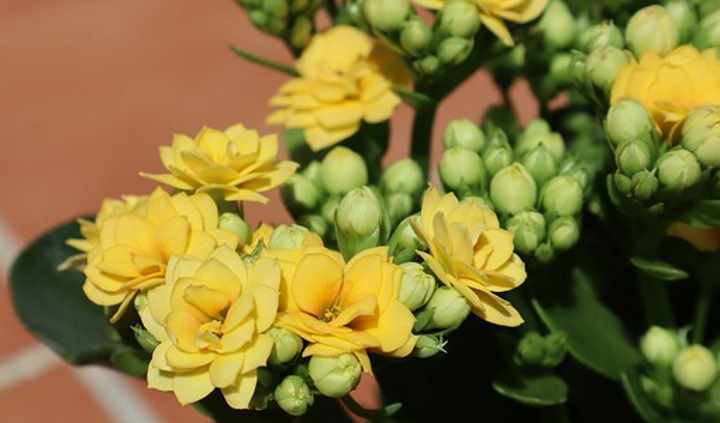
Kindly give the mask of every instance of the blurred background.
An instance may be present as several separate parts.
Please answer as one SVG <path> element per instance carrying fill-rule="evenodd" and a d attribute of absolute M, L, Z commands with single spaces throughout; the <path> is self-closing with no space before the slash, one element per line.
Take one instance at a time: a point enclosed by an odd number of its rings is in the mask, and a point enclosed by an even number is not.
<path fill-rule="evenodd" d="M 0 408 L 3 422 L 47 422 L 58 421 L 160 423 L 204 422 L 197 412 L 179 405 L 171 395 L 147 390 L 142 382 L 98 368 L 74 369 L 62 363 L 29 335 L 15 318 L 7 289 L 7 272 L 14 257 L 25 244 L 54 225 L 96 210 L 103 198 L 151 191 L 152 183 L 137 176 L 139 171 L 161 171 L 157 147 L 170 142 L 173 133 L 193 135 L 205 125 L 222 129 L 238 121 L 265 134 L 277 129 L 265 126 L 265 118 L 269 112 L 268 100 L 286 76 L 249 64 L 234 56 L 226 47 L 232 43 L 269 58 L 289 63 L 291 58 L 281 43 L 256 31 L 233 1 L 147 0 L 1 0 L 0 5 L 0 253 Z M 441 107 L 433 138 L 437 161 L 442 130 L 448 120 L 461 116 L 478 120 L 488 106 L 501 102 L 499 94 L 486 74 L 478 73 L 449 98 Z M 407 155 L 412 110 L 404 105 L 393 118 L 393 138 L 386 162 Z M 250 206 L 246 213 L 253 225 L 261 220 L 272 223 L 290 222 L 276 191 L 269 206 Z M 524 84 L 519 82 L 512 90 L 514 103 L 524 123 L 537 114 L 536 106 Z"/>

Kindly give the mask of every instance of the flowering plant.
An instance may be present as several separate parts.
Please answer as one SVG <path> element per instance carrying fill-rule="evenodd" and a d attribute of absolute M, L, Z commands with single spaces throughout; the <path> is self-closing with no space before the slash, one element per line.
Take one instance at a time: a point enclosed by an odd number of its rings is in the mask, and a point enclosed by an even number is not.
<path fill-rule="evenodd" d="M 269 101 L 268 124 L 279 125 L 280 135 L 262 135 L 238 123 L 224 130 L 202 128 L 196 136 L 177 135 L 158 151 L 164 170 L 140 175 L 161 184 L 151 192 L 105 200 L 94 215 L 61 225 L 28 246 L 12 267 L 11 282 L 17 313 L 30 330 L 72 364 L 104 364 L 146 380 L 148 388 L 164 391 L 220 421 L 243 418 L 264 421 L 347 418 L 345 410 L 373 421 L 430 421 L 452 413 L 497 414 L 505 420 L 594 421 L 600 417 L 653 422 L 703 422 L 720 420 L 719 332 L 712 302 L 717 295 L 720 219 L 720 3 L 713 0 L 630 1 L 536 0 L 237 0 L 255 27 L 282 40 L 297 59 L 293 65 L 274 62 L 233 46 L 239 57 L 289 76 Z M 479 123 L 459 116 L 444 127 L 440 162 L 431 162 L 432 131 L 438 106 L 472 74 L 488 71 L 504 102 L 489 109 Z M 415 109 L 409 157 L 381 166 L 390 138 L 390 119 L 403 102 Z M 295 224 L 248 223 L 243 205 L 269 202 L 264 193 L 277 187 Z M 524 78 L 539 103 L 539 117 L 521 125 L 508 90 Z M 378 380 L 383 395 L 381 408 L 365 409 L 352 396 L 363 374 Z M 278 160 L 281 139 L 291 160 Z M 319 28 L 321 12 L 331 23 Z"/>

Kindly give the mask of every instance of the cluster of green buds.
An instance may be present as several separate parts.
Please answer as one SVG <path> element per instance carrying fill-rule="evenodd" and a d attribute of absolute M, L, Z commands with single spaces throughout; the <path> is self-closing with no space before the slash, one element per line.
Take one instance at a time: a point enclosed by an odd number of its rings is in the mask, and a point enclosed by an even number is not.
<path fill-rule="evenodd" d="M 380 179 L 379 189 L 384 202 L 385 209 L 389 217 L 391 225 L 395 227 L 398 223 L 418 210 L 421 195 L 426 186 L 426 182 L 420 165 L 414 160 L 410 158 L 406 158 L 394 162 L 384 169 Z"/>
<path fill-rule="evenodd" d="M 259 29 L 269 34 L 282 38 L 295 51 L 302 50 L 309 42 L 314 30 L 313 17 L 318 8 L 323 4 L 323 0 L 236 0 L 237 4 L 246 10 L 250 21 Z"/>
<path fill-rule="evenodd" d="M 565 358 L 567 351 L 567 345 L 566 337 L 560 333 L 553 333 L 543 336 L 533 330 L 524 335 L 517 345 L 513 359 L 518 366 L 552 368 L 557 367 Z"/>
<path fill-rule="evenodd" d="M 576 158 L 566 151 L 565 142 L 560 134 L 552 131 L 546 121 L 539 119 L 530 123 L 512 146 L 503 130 L 489 127 L 486 134 L 471 122 L 463 120 L 450 122 L 445 132 L 444 139 L 445 148 L 439 168 L 440 177 L 446 190 L 451 191 L 462 198 L 470 196 L 477 197 L 485 204 L 496 211 L 503 227 L 513 232 L 516 250 L 526 257 L 534 257 L 543 262 L 548 262 L 559 252 L 569 249 L 577 243 L 580 233 L 580 217 L 589 184 L 587 172 Z"/>

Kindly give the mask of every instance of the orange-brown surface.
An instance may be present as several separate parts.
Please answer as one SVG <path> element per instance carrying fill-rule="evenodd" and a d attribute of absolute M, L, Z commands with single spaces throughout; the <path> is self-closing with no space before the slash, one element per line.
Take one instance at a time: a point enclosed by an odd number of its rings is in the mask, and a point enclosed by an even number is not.
<path fill-rule="evenodd" d="M 135 0 L 113 1 L 79 0 L 5 0 L 0 3 L 0 122 L 2 126 L 0 180 L 0 267 L 4 276 L 15 250 L 52 225 L 95 209 L 103 197 L 148 191 L 153 184 L 137 176 L 138 170 L 160 171 L 157 147 L 170 141 L 173 132 L 194 134 L 204 125 L 223 127 L 239 121 L 264 133 L 271 131 L 264 123 L 270 96 L 285 77 L 234 58 L 226 46 L 232 42 L 275 60 L 291 60 L 280 43 L 257 32 L 231 0 L 204 2 L 185 0 Z M 0 420 L 4 422 L 42 422 L 65 421 L 98 422 L 126 421 L 97 397 L 98 384 L 92 384 L 69 367 L 55 360 L 26 378 L 13 378 L 23 370 L 19 364 L 29 351 L 38 351 L 38 345 L 14 318 L 4 279 L 0 297 Z M 487 106 L 500 100 L 488 77 L 481 74 L 464 85 L 441 109 L 434 137 L 436 148 L 444 122 L 453 117 L 479 118 Z M 119 377 L 122 385 L 155 414 L 151 421 L 194 422 L 205 421 L 194 411 L 180 407 L 171 396 L 146 390 L 140 382 Z M 396 114 L 390 159 L 405 155 L 412 111 L 405 107 Z M 269 206 L 251 206 L 247 214 L 253 222 L 290 220 L 275 193 Z M 514 91 L 524 120 L 534 114 L 534 106 L 521 85 Z"/>

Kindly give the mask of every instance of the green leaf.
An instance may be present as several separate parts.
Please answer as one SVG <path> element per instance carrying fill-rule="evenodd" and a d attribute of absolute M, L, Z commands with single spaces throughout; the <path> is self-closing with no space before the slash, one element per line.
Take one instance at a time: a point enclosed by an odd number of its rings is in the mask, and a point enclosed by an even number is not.
<path fill-rule="evenodd" d="M 426 95 L 398 85 L 393 87 L 393 91 L 402 98 L 402 100 L 414 108 L 419 108 L 428 105 L 433 104 L 434 100 L 430 97 Z"/>
<path fill-rule="evenodd" d="M 621 375 L 621 380 L 623 388 L 634 409 L 646 422 L 653 423 L 660 423 L 665 421 L 660 413 L 642 389 L 640 381 L 640 377 L 636 369 L 629 369 Z"/>
<path fill-rule="evenodd" d="M 233 45 L 229 45 L 230 50 L 241 58 L 247 61 L 285 74 L 291 76 L 296 77 L 300 75 L 293 67 L 293 66 L 271 60 L 245 50 Z"/>
<path fill-rule="evenodd" d="M 131 376 L 139 378 L 144 378 L 150 361 L 150 357 L 146 352 L 129 347 L 121 346 L 116 349 L 110 356 L 110 361 L 115 368 Z"/>
<path fill-rule="evenodd" d="M 629 260 L 633 265 L 635 267 L 642 272 L 656 279 L 668 281 L 673 281 L 686 279 L 689 277 L 688 273 L 664 261 L 643 259 L 639 257 L 633 257 Z"/>
<path fill-rule="evenodd" d="M 701 227 L 715 227 L 720 226 L 720 200 L 702 200 L 697 202 L 694 206 L 681 217 L 680 220 L 684 221 L 694 226 Z"/>
<path fill-rule="evenodd" d="M 563 296 L 554 291 L 553 295 L 538 296 L 532 300 L 534 308 L 544 323 L 551 331 L 564 333 L 567 339 L 568 351 L 576 360 L 599 373 L 611 379 L 618 380 L 624 371 L 639 362 L 640 354 L 626 336 L 622 323 L 616 315 L 599 301 L 589 284 L 589 275 L 580 268 L 575 268 Z"/>
<path fill-rule="evenodd" d="M 106 361 L 117 342 L 117 334 L 107 322 L 102 308 L 92 303 L 87 299 L 82 290 L 84 275 L 76 270 L 57 271 L 58 265 L 77 251 L 65 244 L 66 239 L 80 237 L 78 225 L 74 220 L 55 228 L 30 244 L 19 256 L 11 268 L 10 277 L 11 294 L 17 315 L 26 328 L 65 360 L 74 364 L 82 364 Z"/>
<path fill-rule="evenodd" d="M 495 391 L 504 396 L 521 403 L 530 406 L 551 406 L 565 403 L 567 400 L 568 389 L 567 385 L 560 377 L 553 375 L 524 375 L 509 379 L 497 381 L 492 384 Z"/>

